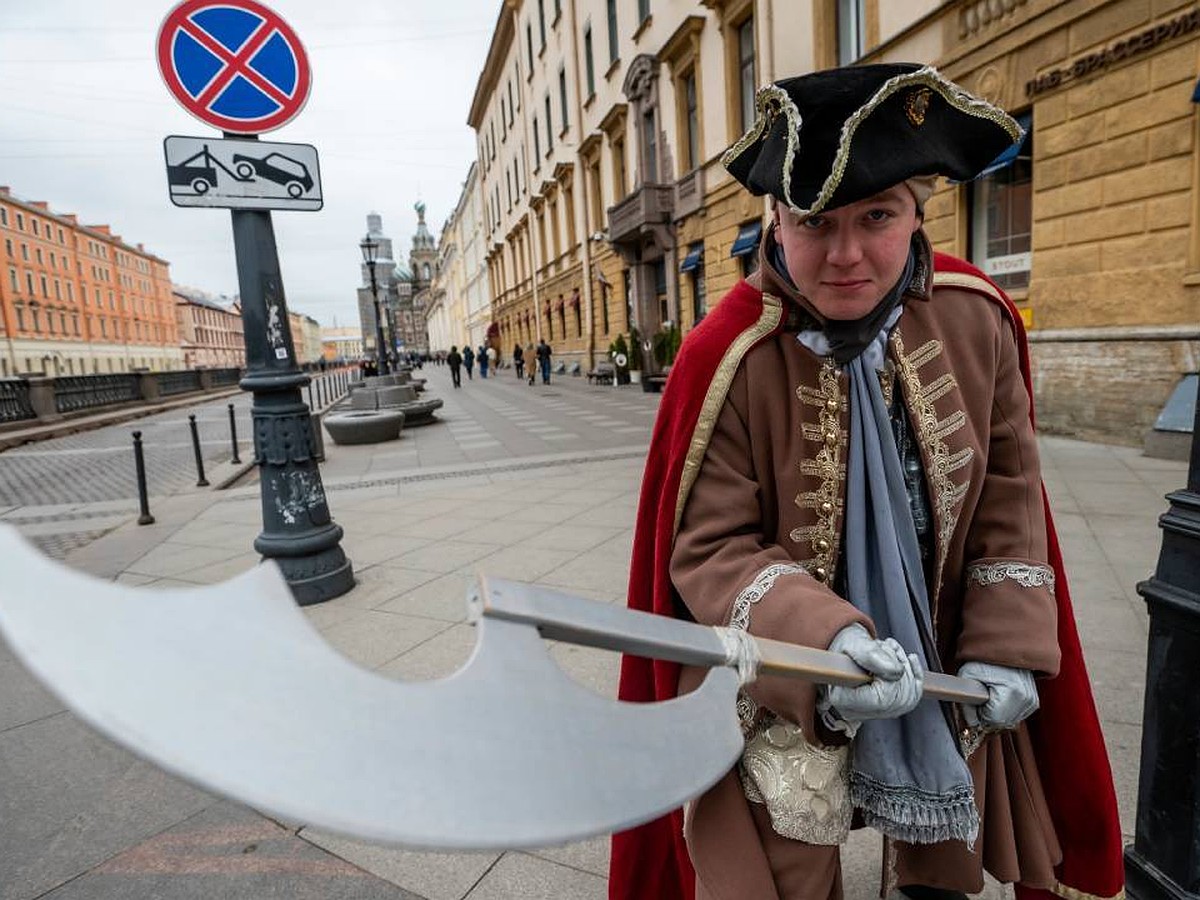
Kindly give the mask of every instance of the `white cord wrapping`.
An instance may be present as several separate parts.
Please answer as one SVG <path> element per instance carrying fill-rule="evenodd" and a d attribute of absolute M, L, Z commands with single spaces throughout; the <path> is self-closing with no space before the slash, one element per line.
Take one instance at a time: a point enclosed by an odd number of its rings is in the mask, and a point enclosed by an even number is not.
<path fill-rule="evenodd" d="M 747 631 L 737 628 L 713 627 L 722 643 L 726 657 L 725 664 L 737 669 L 740 685 L 744 686 L 756 680 L 758 668 L 761 661 L 761 654 L 756 640 Z"/>

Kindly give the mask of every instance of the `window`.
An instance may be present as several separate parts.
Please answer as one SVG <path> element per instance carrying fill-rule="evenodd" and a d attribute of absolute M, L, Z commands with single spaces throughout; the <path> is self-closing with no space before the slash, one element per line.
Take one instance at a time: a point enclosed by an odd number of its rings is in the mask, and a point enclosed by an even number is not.
<path fill-rule="evenodd" d="M 591 216 L 590 229 L 595 232 L 603 231 L 604 221 L 604 212 L 602 200 L 602 191 L 600 177 L 600 164 L 598 156 L 588 167 L 588 193 Z"/>
<path fill-rule="evenodd" d="M 612 151 L 614 200 L 623 199 L 626 195 L 625 147 L 624 136 L 612 140 Z"/>
<path fill-rule="evenodd" d="M 510 79 L 507 84 L 508 102 L 508 123 L 510 126 L 513 124 L 514 118 L 513 93 L 512 82 Z"/>
<path fill-rule="evenodd" d="M 554 21 L 556 24 L 561 16 L 561 0 L 554 0 L 554 10 L 555 14 Z"/>
<path fill-rule="evenodd" d="M 539 171 L 541 158 L 540 143 L 540 134 L 537 116 L 534 116 L 532 120 L 533 130 L 533 134 L 535 146 L 534 172 Z"/>
<path fill-rule="evenodd" d="M 40 236 L 40 222 L 36 219 L 31 219 L 33 234 L 36 236 Z"/>
<path fill-rule="evenodd" d="M 24 318 L 25 308 L 21 305 L 17 305 L 15 308 L 17 319 L 17 327 L 19 331 L 24 331 L 26 328 Z"/>
<path fill-rule="evenodd" d="M 549 156 L 553 148 L 552 119 L 551 100 L 548 92 L 544 98 L 546 133 L 547 142 L 546 155 Z"/>
<path fill-rule="evenodd" d="M 544 9 L 544 0 L 538 0 L 538 9 L 539 25 L 540 41 L 539 52 L 545 48 L 546 42 L 546 33 Z"/>
<path fill-rule="evenodd" d="M 58 240 L 60 244 L 65 244 L 64 234 L 63 230 L 59 227 L 58 232 Z"/>
<path fill-rule="evenodd" d="M 8 214 L 6 208 L 0 207 L 0 225 L 8 226 Z"/>
<path fill-rule="evenodd" d="M 14 251 L 13 244 L 11 239 L 6 239 L 5 244 L 6 252 L 7 256 L 11 258 L 14 257 Z"/>
<path fill-rule="evenodd" d="M 1029 287 L 1031 267 L 1032 187 L 1032 118 L 1028 113 L 1017 117 L 1019 124 L 1025 129 L 1026 137 L 1020 145 L 1015 145 L 995 160 L 978 179 L 968 184 L 971 260 L 1006 291 L 1023 290 Z"/>
<path fill-rule="evenodd" d="M 513 203 L 513 188 L 511 174 L 510 170 L 506 170 L 507 192 L 508 206 L 508 210 L 511 211 Z"/>
<path fill-rule="evenodd" d="M 22 213 L 18 212 L 16 216 L 17 226 L 18 230 L 24 231 L 24 218 Z"/>
<path fill-rule="evenodd" d="M 700 117 L 697 112 L 696 105 L 696 72 L 693 70 L 683 77 L 683 124 L 684 138 L 683 143 L 686 156 L 683 162 L 684 172 L 688 172 L 700 165 Z"/>
<path fill-rule="evenodd" d="M 731 249 L 729 256 L 739 258 L 743 277 L 747 276 L 757 269 L 758 256 L 757 252 L 762 230 L 762 222 L 758 218 L 740 226 L 739 230 Z"/>
<path fill-rule="evenodd" d="M 35 291 L 34 282 L 32 273 L 28 271 L 25 272 L 27 289 L 30 296 L 35 296 Z"/>
<path fill-rule="evenodd" d="M 67 282 L 66 286 L 67 292 L 67 297 L 69 302 L 74 302 L 73 287 L 72 282 Z"/>
<path fill-rule="evenodd" d="M 10 288 L 15 293 L 19 293 L 19 280 L 16 269 L 10 266 L 9 270 Z"/>
<path fill-rule="evenodd" d="M 639 23 L 643 22 L 650 17 L 650 0 L 638 0 L 638 17 Z"/>
<path fill-rule="evenodd" d="M 606 335 L 610 333 L 610 323 L 609 302 L 611 285 L 605 280 L 600 284 L 602 313 L 603 333 Z"/>
<path fill-rule="evenodd" d="M 559 86 L 562 128 L 560 133 L 564 135 L 569 127 L 569 121 L 567 95 L 567 79 L 564 66 L 559 68 Z"/>
<path fill-rule="evenodd" d="M 610 65 L 616 62 L 619 58 L 617 17 L 616 0 L 607 0 L 607 19 L 609 51 L 609 59 Z"/>
<path fill-rule="evenodd" d="M 501 101 L 501 139 L 503 143 L 507 136 L 507 127 L 508 117 L 505 105 L 505 99 L 502 94 Z"/>
<path fill-rule="evenodd" d="M 738 42 L 738 52 L 740 131 L 747 132 L 754 122 L 754 104 L 756 80 L 755 75 L 755 56 L 754 21 L 751 16 L 737 28 Z"/>
<path fill-rule="evenodd" d="M 584 28 L 584 50 L 587 93 L 588 98 L 594 95 L 595 91 L 593 54 L 592 41 L 592 32 L 590 23 Z"/>
<path fill-rule="evenodd" d="M 24 261 L 29 261 L 30 257 L 29 258 L 28 245 L 25 243 L 21 243 L 21 256 Z"/>
<path fill-rule="evenodd" d="M 44 265 L 44 259 L 42 249 L 38 246 L 35 250 L 35 254 L 38 265 Z"/>
<path fill-rule="evenodd" d="M 531 24 L 527 22 L 526 34 L 527 40 L 527 52 L 528 66 L 527 64 L 528 73 L 527 77 L 531 79 L 534 59 L 533 51 L 532 30 Z"/>
<path fill-rule="evenodd" d="M 838 0 L 837 13 L 837 36 L 839 65 L 847 65 L 862 57 L 865 48 L 864 31 L 865 18 L 864 11 L 865 0 Z"/>

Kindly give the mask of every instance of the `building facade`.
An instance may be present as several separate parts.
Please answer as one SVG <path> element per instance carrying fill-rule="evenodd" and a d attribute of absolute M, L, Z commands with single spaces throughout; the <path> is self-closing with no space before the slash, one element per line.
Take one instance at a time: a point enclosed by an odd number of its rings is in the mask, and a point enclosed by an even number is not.
<path fill-rule="evenodd" d="M 322 355 L 327 362 L 344 363 L 355 363 L 363 357 L 363 346 L 360 328 L 329 326 L 321 328 Z"/>
<path fill-rule="evenodd" d="M 1027 126 L 1029 138 L 988 176 L 968 185 L 943 185 L 927 208 L 927 230 L 936 247 L 974 261 L 1012 293 L 1030 330 L 1040 424 L 1052 430 L 1137 444 L 1182 373 L 1200 368 L 1200 144 L 1195 140 L 1200 10 L 1194 0 L 809 0 L 783 6 L 773 0 L 505 0 L 468 116 L 477 140 L 489 283 L 503 343 L 549 340 L 558 358 L 578 359 L 587 367 L 606 352 L 615 336 L 636 330 L 647 368 L 663 364 L 655 351 L 673 326 L 689 331 L 734 283 L 753 269 L 767 209 L 726 174 L 720 155 L 753 124 L 755 88 L 781 78 L 841 64 L 902 60 L 929 63 L 974 92 L 1003 106 Z"/>
<path fill-rule="evenodd" d="M 412 277 L 407 268 L 397 263 L 394 257 L 392 239 L 383 233 L 381 215 L 372 211 L 367 217 L 367 238 L 379 243 L 374 273 L 374 294 L 369 266 L 364 262 L 361 266 L 361 285 L 357 291 L 363 353 L 366 358 L 377 359 L 376 302 L 383 327 L 385 344 L 397 339 L 397 314 L 403 308 L 411 309 Z"/>
<path fill-rule="evenodd" d="M 106 225 L 81 225 L 75 215 L 52 212 L 46 203 L 19 199 L 8 187 L 0 186 L 0 236 L 4 271 L 0 276 L 0 378 L 39 373 L 55 376 L 182 368 L 183 364 L 168 262 L 147 252 L 141 244 L 129 245 Z"/>
<path fill-rule="evenodd" d="M 224 304 L 205 292 L 177 285 L 173 290 L 183 368 L 245 368 L 245 353 L 243 327 L 240 310 Z"/>
<path fill-rule="evenodd" d="M 477 163 L 472 163 L 455 209 L 445 224 L 438 247 L 438 265 L 430 293 L 431 305 L 427 312 L 430 346 L 435 352 L 466 344 L 477 347 L 485 341 L 493 318 L 485 257 L 482 212 L 483 205 Z"/>
<path fill-rule="evenodd" d="M 890 11 L 864 37 L 866 59 L 898 59 L 920 54 L 956 81 L 1013 113 L 1029 132 L 1011 164 L 972 184 L 944 188 L 930 205 L 928 230 L 936 246 L 974 261 L 1004 287 L 1018 303 L 1028 327 L 1040 425 L 1055 431 L 1140 444 L 1181 375 L 1200 369 L 1200 152 L 1196 92 L 1200 55 L 1200 5 L 1174 0 L 1096 2 L 1035 0 L 1004 3 L 999 9 L 978 1 L 963 3 L 877 3 Z"/>
<path fill-rule="evenodd" d="M 422 354 L 428 353 L 430 344 L 427 328 L 427 309 L 431 302 L 431 289 L 438 270 L 438 252 L 437 243 L 425 221 L 426 206 L 422 201 L 413 205 L 419 220 L 413 237 L 409 257 L 409 268 L 412 277 L 411 294 L 411 304 L 401 307 L 397 320 L 397 332 L 402 352 Z"/>

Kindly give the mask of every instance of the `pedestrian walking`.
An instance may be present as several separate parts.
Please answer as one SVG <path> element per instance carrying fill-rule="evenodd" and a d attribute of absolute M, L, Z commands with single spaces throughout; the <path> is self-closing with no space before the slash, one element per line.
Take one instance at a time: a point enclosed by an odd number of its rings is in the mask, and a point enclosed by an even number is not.
<path fill-rule="evenodd" d="M 968 182 L 1024 136 L 1013 118 L 919 64 L 878 64 L 812 73 L 761 88 L 754 125 L 723 157 L 729 172 L 754 195 L 770 195 L 769 223 L 759 246 L 759 271 L 733 287 L 685 341 L 664 394 L 644 475 L 628 588 L 631 607 L 847 654 L 874 679 L 861 687 L 818 686 L 772 676 L 748 683 L 736 706 L 747 738 L 742 761 L 688 808 L 614 837 L 609 893 L 612 898 L 834 900 L 842 897 L 839 848 L 854 818 L 884 835 L 884 894 L 895 884 L 906 897 L 961 900 L 984 889 L 984 870 L 1001 882 L 1016 882 L 1016 897 L 1114 897 L 1122 894 L 1122 842 L 1111 773 L 1081 653 L 1056 538 L 1044 500 L 1034 432 L 1026 340 L 1018 311 L 998 287 L 970 264 L 933 251 L 921 225 L 936 173 Z M 626 700 L 664 700 L 696 689 L 708 671 L 629 656 L 623 660 L 619 695 Z M 957 674 L 982 681 L 989 699 L 980 707 L 921 701 L 926 671 Z"/>
<path fill-rule="evenodd" d="M 550 371 L 552 352 L 550 346 L 546 343 L 544 339 L 540 339 L 537 349 L 536 355 L 543 384 L 550 384 Z"/>
<path fill-rule="evenodd" d="M 450 369 L 453 387 L 457 389 L 461 387 L 461 367 L 463 363 L 463 356 L 459 353 L 456 345 L 452 345 L 449 351 L 446 355 L 446 363 Z"/>
<path fill-rule="evenodd" d="M 524 352 L 518 341 L 514 346 L 512 355 L 513 365 L 517 378 L 520 379 L 524 377 Z"/>
<path fill-rule="evenodd" d="M 465 345 L 462 352 L 463 365 L 466 371 L 469 380 L 473 380 L 473 368 L 475 357 L 474 352 L 469 345 Z"/>
<path fill-rule="evenodd" d="M 481 378 L 486 379 L 488 375 L 489 365 L 489 356 L 486 346 L 480 345 L 477 352 L 477 356 Z"/>

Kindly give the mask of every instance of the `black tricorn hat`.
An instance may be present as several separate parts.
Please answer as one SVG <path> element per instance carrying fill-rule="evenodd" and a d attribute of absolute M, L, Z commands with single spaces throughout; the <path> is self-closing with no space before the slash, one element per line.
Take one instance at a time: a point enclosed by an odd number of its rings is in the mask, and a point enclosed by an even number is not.
<path fill-rule="evenodd" d="M 915 176 L 944 175 L 959 181 L 971 180 L 1024 134 L 1015 120 L 1001 109 L 974 96 L 940 75 L 933 67 L 909 63 L 845 67 L 817 72 L 768 85 L 756 93 L 756 118 L 753 127 L 724 154 L 723 161 L 730 174 L 756 195 L 771 194 L 801 216 L 863 200 Z"/>

